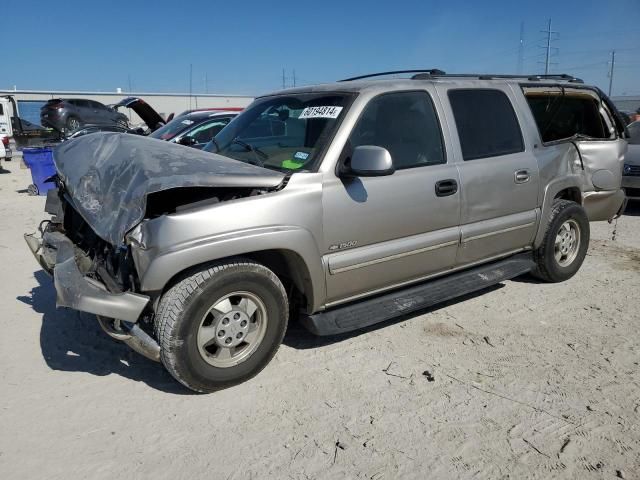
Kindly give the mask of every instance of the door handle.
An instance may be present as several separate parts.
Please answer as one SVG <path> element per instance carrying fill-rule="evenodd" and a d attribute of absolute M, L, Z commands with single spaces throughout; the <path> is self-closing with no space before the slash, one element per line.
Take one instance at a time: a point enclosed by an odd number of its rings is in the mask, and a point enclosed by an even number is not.
<path fill-rule="evenodd" d="M 458 185 L 456 179 L 447 179 L 436 182 L 435 187 L 435 192 L 436 196 L 440 197 L 449 196 L 455 194 L 458 190 Z"/>
<path fill-rule="evenodd" d="M 514 175 L 514 179 L 515 183 L 520 184 L 528 182 L 530 178 L 529 170 L 525 169 L 521 169 L 523 170 L 519 170 L 515 171 Z"/>

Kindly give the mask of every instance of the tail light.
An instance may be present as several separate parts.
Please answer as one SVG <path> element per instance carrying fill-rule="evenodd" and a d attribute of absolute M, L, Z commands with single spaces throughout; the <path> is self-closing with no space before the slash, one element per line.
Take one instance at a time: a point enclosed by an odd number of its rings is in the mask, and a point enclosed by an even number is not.
<path fill-rule="evenodd" d="M 9 145 L 9 138 L 8 136 L 4 136 L 3 138 L 2 136 L 2 142 L 5 147 L 8 147 Z"/>

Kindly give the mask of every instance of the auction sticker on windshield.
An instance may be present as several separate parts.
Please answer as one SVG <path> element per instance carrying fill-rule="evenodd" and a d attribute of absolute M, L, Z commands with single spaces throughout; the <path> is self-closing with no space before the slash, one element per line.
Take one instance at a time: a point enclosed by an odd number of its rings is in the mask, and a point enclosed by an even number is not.
<path fill-rule="evenodd" d="M 314 106 L 312 107 L 307 107 L 300 113 L 299 119 L 320 118 L 325 118 L 334 119 L 338 117 L 340 113 L 343 108 L 342 106 Z"/>

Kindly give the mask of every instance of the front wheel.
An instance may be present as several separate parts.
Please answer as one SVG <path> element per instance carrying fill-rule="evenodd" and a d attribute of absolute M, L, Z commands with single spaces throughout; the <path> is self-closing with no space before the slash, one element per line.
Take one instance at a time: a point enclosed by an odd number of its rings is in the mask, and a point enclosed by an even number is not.
<path fill-rule="evenodd" d="M 245 259 L 238 259 L 233 261 L 219 262 L 189 273 L 169 289 L 160 300 L 155 321 L 155 330 L 161 349 L 161 361 L 174 378 L 187 387 L 198 392 L 209 392 L 240 383 L 253 377 L 263 369 L 274 356 L 283 338 L 288 321 L 288 302 L 285 290 L 277 276 L 263 265 Z"/>
<path fill-rule="evenodd" d="M 571 278 L 579 269 L 583 262 L 587 252 L 590 234 L 588 217 L 581 205 L 571 201 L 558 199 L 553 203 L 549 224 L 542 243 L 538 249 L 534 251 L 534 259 L 536 263 L 536 267 L 532 273 L 538 278 L 547 282 L 559 282 Z"/>

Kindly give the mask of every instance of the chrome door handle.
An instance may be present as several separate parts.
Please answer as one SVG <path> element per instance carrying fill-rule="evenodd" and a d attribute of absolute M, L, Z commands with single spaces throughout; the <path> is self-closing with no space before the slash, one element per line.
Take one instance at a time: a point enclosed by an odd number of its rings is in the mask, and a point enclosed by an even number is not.
<path fill-rule="evenodd" d="M 515 183 L 520 184 L 528 182 L 530 179 L 530 175 L 528 170 L 524 169 L 523 170 L 519 170 L 515 171 L 514 175 L 514 179 Z"/>

